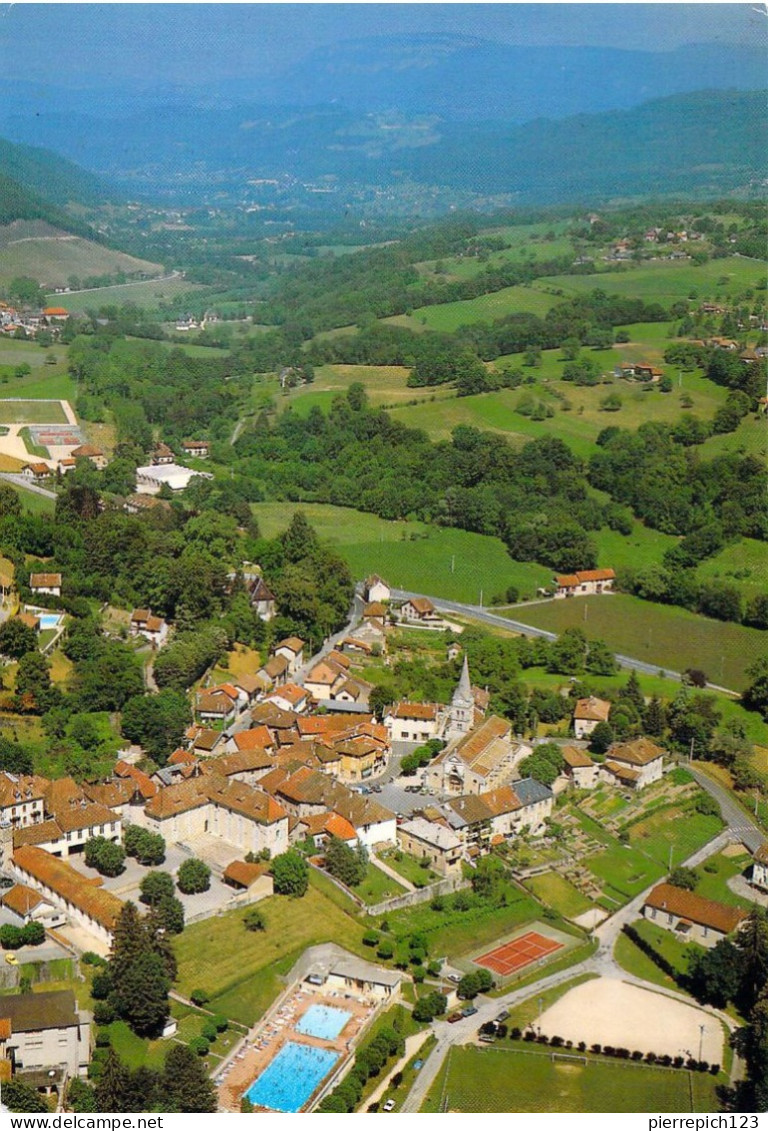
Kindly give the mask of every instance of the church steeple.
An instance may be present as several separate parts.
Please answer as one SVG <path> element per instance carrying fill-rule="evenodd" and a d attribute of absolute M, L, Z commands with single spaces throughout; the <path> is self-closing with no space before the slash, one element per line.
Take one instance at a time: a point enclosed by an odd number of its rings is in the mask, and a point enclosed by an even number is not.
<path fill-rule="evenodd" d="M 452 697 L 451 703 L 447 709 L 444 736 L 448 740 L 467 734 L 472 728 L 474 717 L 474 699 L 471 688 L 467 656 L 465 654 L 459 681 Z"/>

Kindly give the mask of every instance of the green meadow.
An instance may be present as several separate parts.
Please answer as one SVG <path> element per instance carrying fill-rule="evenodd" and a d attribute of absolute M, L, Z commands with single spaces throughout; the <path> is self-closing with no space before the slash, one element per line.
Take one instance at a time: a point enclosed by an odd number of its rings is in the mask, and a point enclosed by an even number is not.
<path fill-rule="evenodd" d="M 765 649 L 765 633 L 733 623 L 712 620 L 677 607 L 657 604 L 625 594 L 617 594 L 557 601 L 531 606 L 508 614 L 515 619 L 558 633 L 569 627 L 581 627 L 589 637 L 604 640 L 611 649 L 659 668 L 681 672 L 687 668 L 703 669 L 711 682 L 740 692 L 746 682 L 745 670 Z"/>

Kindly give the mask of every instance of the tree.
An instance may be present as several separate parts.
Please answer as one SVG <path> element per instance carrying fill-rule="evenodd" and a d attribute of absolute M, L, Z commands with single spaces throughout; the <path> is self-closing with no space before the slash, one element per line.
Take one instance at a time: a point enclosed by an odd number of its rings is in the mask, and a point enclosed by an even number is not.
<path fill-rule="evenodd" d="M 162 864 L 165 858 L 165 841 L 161 834 L 151 832 L 138 825 L 132 824 L 125 827 L 124 846 L 127 855 L 135 858 L 141 864 L 145 866 L 152 866 Z"/>
<path fill-rule="evenodd" d="M 180 934 L 184 928 L 185 918 L 183 905 L 177 897 L 164 895 L 154 905 L 154 910 L 157 916 L 158 921 L 162 926 L 163 930 L 172 935 Z"/>
<path fill-rule="evenodd" d="M 489 901 L 495 897 L 504 880 L 505 870 L 500 860 L 493 856 L 488 855 L 482 857 L 478 860 L 471 880 L 472 890 L 480 897 Z"/>
<path fill-rule="evenodd" d="M 37 634 L 34 628 L 27 625 L 18 617 L 11 617 L 0 626 L 0 652 L 11 659 L 18 660 L 27 653 L 36 651 L 38 646 Z"/>
<path fill-rule="evenodd" d="M 103 875 L 108 876 L 117 876 L 124 870 L 125 852 L 121 846 L 101 836 L 91 838 L 86 843 L 84 853 L 85 862 L 89 867 L 93 867 Z"/>
<path fill-rule="evenodd" d="M 273 858 L 270 870 L 273 877 L 275 893 L 300 897 L 306 893 L 309 881 L 309 875 L 308 866 L 304 858 L 294 850 L 290 850 Z"/>
<path fill-rule="evenodd" d="M 330 837 L 325 849 L 325 868 L 333 876 L 349 887 L 353 887 L 362 882 L 366 875 L 368 862 L 367 851 L 361 846 L 354 850 L 338 837 Z"/>
<path fill-rule="evenodd" d="M 742 701 L 747 708 L 759 712 L 766 721 L 768 721 L 768 656 L 763 656 L 757 660 L 746 669 L 746 674 L 751 679 L 742 696 Z"/>
<path fill-rule="evenodd" d="M 690 891 L 695 891 L 699 878 L 698 874 L 694 869 L 687 867 L 681 865 L 673 869 L 669 876 L 668 882 L 674 886 Z"/>
<path fill-rule="evenodd" d="M 129 1073 L 126 1067 L 120 1060 L 114 1049 L 109 1047 L 95 1090 L 97 1109 L 103 1112 L 124 1112 L 129 1080 Z"/>
<path fill-rule="evenodd" d="M 49 1109 L 43 1097 L 33 1088 L 17 1080 L 11 1079 L 3 1084 L 2 1091 L 2 1099 L 8 1110 L 13 1112 L 32 1113 L 48 1113 Z M 107 1110 L 117 1110 L 115 1109 L 103 1109 Z"/>
<path fill-rule="evenodd" d="M 605 676 L 614 674 L 617 670 L 617 663 L 613 654 L 606 644 L 600 640 L 590 641 L 586 664 L 586 670 L 592 674 Z"/>
<path fill-rule="evenodd" d="M 22 710 L 43 713 L 55 705 L 60 696 L 59 692 L 52 687 L 50 676 L 50 665 L 47 659 L 37 651 L 32 651 L 23 655 L 20 659 L 16 677 L 16 700 Z"/>
<path fill-rule="evenodd" d="M 162 899 L 175 896 L 175 886 L 173 878 L 169 873 L 161 871 L 149 871 L 142 879 L 140 883 L 140 897 L 142 902 L 151 906 L 157 906 Z"/>
<path fill-rule="evenodd" d="M 128 699 L 124 705 L 121 720 L 121 729 L 124 736 L 132 742 L 139 744 L 149 757 L 162 766 L 176 747 L 191 719 L 191 713 L 187 698 L 179 691 L 165 690 L 156 695 L 141 695 Z"/>
<path fill-rule="evenodd" d="M 166 1110 L 173 1112 L 215 1112 L 217 1108 L 215 1088 L 206 1071 L 205 1066 L 188 1047 L 175 1043 L 167 1054 L 161 1080 L 161 1089 L 164 1097 Z"/>
<path fill-rule="evenodd" d="M 193 894 L 207 891 L 210 887 L 211 869 L 201 860 L 193 858 L 184 861 L 178 869 L 177 880 L 179 890 L 185 894 Z"/>
<path fill-rule="evenodd" d="M 608 722 L 599 722 L 590 735 L 590 750 L 595 753 L 604 755 L 614 741 L 614 730 Z"/>
<path fill-rule="evenodd" d="M 414 1020 L 429 1023 L 437 1016 L 441 1016 L 446 1012 L 447 1006 L 447 997 L 443 994 L 436 991 L 432 991 L 418 999 L 413 1009 L 412 1014 Z"/>
<path fill-rule="evenodd" d="M 161 1031 L 169 1012 L 168 993 L 171 982 L 171 973 L 163 936 L 158 935 L 156 922 L 150 915 L 142 922 L 135 904 L 129 901 L 124 904 L 113 929 L 113 939 L 108 968 L 113 988 L 110 1002 L 117 1013 L 139 1036 L 155 1036 Z"/>
<path fill-rule="evenodd" d="M 566 765 L 559 746 L 551 741 L 536 746 L 532 754 L 522 760 L 519 767 L 521 775 L 533 777 L 544 785 L 551 786 Z"/>

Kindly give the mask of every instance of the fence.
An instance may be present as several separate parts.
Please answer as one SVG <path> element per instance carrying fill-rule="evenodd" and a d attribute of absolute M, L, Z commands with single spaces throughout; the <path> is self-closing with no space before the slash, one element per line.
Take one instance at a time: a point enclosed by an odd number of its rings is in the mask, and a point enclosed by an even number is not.
<path fill-rule="evenodd" d="M 454 877 L 438 881 L 430 885 L 381 902 L 367 908 L 368 914 L 374 916 L 384 915 L 388 913 L 430 901 L 437 896 L 446 895 L 471 886 L 471 881 L 460 877 Z"/>

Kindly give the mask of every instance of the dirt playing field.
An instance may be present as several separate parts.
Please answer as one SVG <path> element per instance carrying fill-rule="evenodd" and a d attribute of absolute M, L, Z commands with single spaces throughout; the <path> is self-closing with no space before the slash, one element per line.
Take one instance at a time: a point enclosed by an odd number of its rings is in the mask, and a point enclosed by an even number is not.
<path fill-rule="evenodd" d="M 506 943 L 475 959 L 476 964 L 487 968 L 495 973 L 506 976 L 561 948 L 563 944 L 553 939 L 543 936 L 537 932 L 530 932 Z"/>
<path fill-rule="evenodd" d="M 541 1031 L 550 1036 L 559 1035 L 576 1043 L 583 1040 L 588 1046 L 594 1043 L 673 1056 L 692 1056 L 698 1060 L 701 1040 L 702 1059 L 722 1064 L 723 1046 L 723 1031 L 721 1023 L 711 1015 L 696 1007 L 679 1002 L 657 993 L 625 983 L 618 979 L 600 978 L 575 987 L 542 1014 Z"/>

